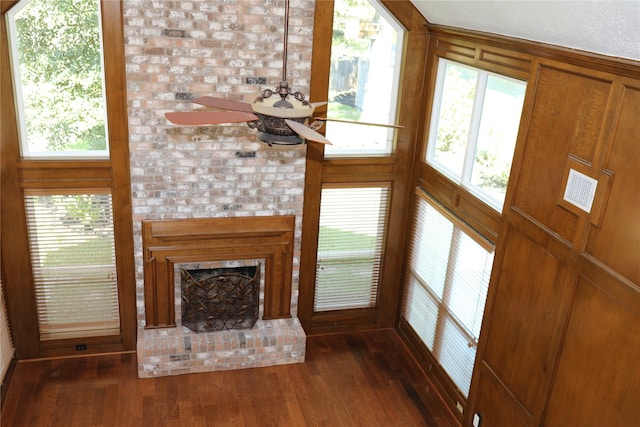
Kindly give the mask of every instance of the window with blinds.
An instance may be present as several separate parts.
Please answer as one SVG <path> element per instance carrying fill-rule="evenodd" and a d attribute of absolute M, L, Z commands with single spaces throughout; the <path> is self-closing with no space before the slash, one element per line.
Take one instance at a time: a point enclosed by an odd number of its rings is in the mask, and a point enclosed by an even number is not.
<path fill-rule="evenodd" d="M 4 379 L 14 355 L 15 351 L 7 317 L 7 311 L 5 303 L 4 290 L 1 278 L 0 279 L 0 383 L 4 383 Z"/>
<path fill-rule="evenodd" d="M 111 195 L 107 193 L 92 194 L 26 194 L 25 200 L 40 336 L 41 340 L 46 340 L 119 334 L 120 329 Z"/>
<path fill-rule="evenodd" d="M 314 301 L 314 312 L 348 309 L 376 307 L 389 199 L 389 188 L 385 186 L 377 187 L 339 188 L 326 186 L 322 189 Z"/>
<path fill-rule="evenodd" d="M 414 330 L 457 387 L 464 395 L 468 395 L 494 255 L 494 246 L 447 210 L 419 190 L 414 220 L 402 312 L 402 316 Z"/>

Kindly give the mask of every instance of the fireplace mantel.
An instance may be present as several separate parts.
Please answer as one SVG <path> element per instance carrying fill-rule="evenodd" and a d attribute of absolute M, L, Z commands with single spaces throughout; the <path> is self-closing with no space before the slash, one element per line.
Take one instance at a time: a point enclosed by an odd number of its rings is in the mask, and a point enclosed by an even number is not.
<path fill-rule="evenodd" d="M 146 329 L 175 327 L 174 270 L 175 264 L 220 261 L 231 261 L 241 259 L 264 259 L 265 265 L 263 320 L 291 317 L 290 312 L 292 285 L 293 244 L 294 240 L 295 216 L 254 216 L 248 217 L 204 218 L 167 220 L 142 220 L 142 232 L 144 267 L 144 293 Z"/>

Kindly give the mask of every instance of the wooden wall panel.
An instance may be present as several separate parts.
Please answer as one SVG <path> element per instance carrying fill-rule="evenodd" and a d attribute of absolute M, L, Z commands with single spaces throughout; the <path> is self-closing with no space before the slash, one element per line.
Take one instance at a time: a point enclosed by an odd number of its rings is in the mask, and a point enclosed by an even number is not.
<path fill-rule="evenodd" d="M 483 359 L 486 364 L 504 383 L 519 402 L 530 412 L 534 412 L 543 402 L 545 390 L 551 380 L 553 364 L 560 338 L 558 326 L 562 324 L 565 313 L 563 306 L 566 302 L 571 286 L 566 266 L 545 248 L 512 227 L 508 232 L 504 247 L 502 265 L 498 282 L 494 285 L 495 293 L 488 325 L 490 329 L 486 342 Z M 488 408 L 479 407 L 476 409 L 487 412 Z"/>
<path fill-rule="evenodd" d="M 528 105 L 518 143 L 518 150 L 506 203 L 504 231 L 496 258 L 500 271 L 494 273 L 478 355 L 478 369 L 472 387 L 470 410 L 465 417 L 465 425 L 470 425 L 474 413 L 489 414 L 490 425 L 517 425 L 523 419 L 528 426 L 567 426 L 571 425 L 624 426 L 637 424 L 640 414 L 637 397 L 640 393 L 640 368 L 637 362 L 640 351 L 640 334 L 634 333 L 640 319 L 640 176 L 640 120 L 640 82 L 636 79 L 542 59 L 530 80 Z M 562 200 L 569 167 L 598 180 L 598 186 L 592 211 L 586 212 Z"/>
<path fill-rule="evenodd" d="M 550 426 L 637 426 L 640 419 L 640 405 L 638 401 L 640 394 L 640 365 L 638 358 L 640 351 L 640 334 L 637 329 L 640 324 L 640 290 L 626 283 L 611 278 L 598 280 L 597 284 L 582 277 L 578 284 L 573 307 L 544 424 Z"/>
<path fill-rule="evenodd" d="M 441 57 L 527 80 L 527 91 L 503 213 L 485 214 L 482 202 L 466 194 L 464 189 L 424 162 L 428 129 L 425 125 L 414 169 L 414 181 L 472 226 L 498 241 L 471 389 L 463 417 L 463 427 L 473 426 L 474 413 L 480 414 L 482 427 L 523 426 L 626 426 L 639 424 L 640 334 L 636 333 L 640 318 L 640 108 L 640 63 L 571 52 L 533 43 L 438 26 L 427 25 L 431 35 L 424 109 L 425 124 L 429 122 L 437 62 Z M 574 169 L 598 181 L 593 207 L 589 213 L 563 200 L 569 169 Z"/>
<path fill-rule="evenodd" d="M 577 215 L 559 206 L 558 201 L 562 199 L 565 167 L 570 155 L 580 160 L 590 167 L 594 159 L 604 120 L 604 115 L 611 89 L 611 82 L 599 77 L 581 73 L 572 68 L 564 68 L 542 64 L 538 72 L 537 81 L 530 81 L 535 87 L 533 106 L 526 136 L 524 154 L 518 179 L 514 205 L 519 209 L 549 228 L 572 244 L 576 239 L 578 219 Z"/>
<path fill-rule="evenodd" d="M 514 400 L 507 389 L 502 385 L 488 367 L 481 365 L 478 381 L 478 386 L 476 412 L 480 419 L 480 425 L 485 426 L 497 426 L 524 427 L 528 425 L 531 415 L 519 405 Z"/>
<path fill-rule="evenodd" d="M 506 49 L 499 47 L 480 44 L 472 41 L 446 37 L 438 37 L 434 43 L 434 53 L 439 56 L 498 73 L 520 79 L 526 79 L 529 75 L 532 64 L 532 56 L 528 54 L 511 49 Z M 431 29 L 437 31 L 436 27 L 430 26 Z"/>
<path fill-rule="evenodd" d="M 635 283 L 640 285 L 640 81 L 627 80 L 624 84 L 619 111 L 615 126 L 615 134 L 612 140 L 610 153 L 603 169 L 612 173 L 611 188 L 607 198 L 601 224 L 591 230 L 587 246 L 587 252 Z"/>

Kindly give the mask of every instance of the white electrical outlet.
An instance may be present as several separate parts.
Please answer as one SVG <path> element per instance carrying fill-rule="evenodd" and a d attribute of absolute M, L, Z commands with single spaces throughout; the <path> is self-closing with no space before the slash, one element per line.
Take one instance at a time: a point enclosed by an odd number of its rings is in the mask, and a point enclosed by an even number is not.
<path fill-rule="evenodd" d="M 477 413 L 475 413 L 473 417 L 473 427 L 480 427 L 480 425 L 481 419 L 479 414 Z"/>

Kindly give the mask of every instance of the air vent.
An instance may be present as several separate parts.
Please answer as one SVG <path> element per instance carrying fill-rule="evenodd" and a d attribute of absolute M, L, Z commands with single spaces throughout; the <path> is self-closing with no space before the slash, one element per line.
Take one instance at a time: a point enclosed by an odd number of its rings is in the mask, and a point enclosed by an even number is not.
<path fill-rule="evenodd" d="M 568 202 L 589 213 L 591 209 L 598 181 L 573 169 L 569 169 L 569 174 L 563 199 Z"/>

